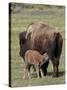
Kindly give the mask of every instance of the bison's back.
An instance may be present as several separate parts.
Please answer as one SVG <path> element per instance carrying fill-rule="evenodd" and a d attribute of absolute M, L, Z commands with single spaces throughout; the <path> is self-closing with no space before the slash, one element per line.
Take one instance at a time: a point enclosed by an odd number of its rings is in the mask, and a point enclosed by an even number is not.
<path fill-rule="evenodd" d="M 40 53 L 38 51 L 32 50 L 28 50 L 25 54 L 25 62 L 32 64 L 38 64 L 42 61 L 42 57 Z"/>

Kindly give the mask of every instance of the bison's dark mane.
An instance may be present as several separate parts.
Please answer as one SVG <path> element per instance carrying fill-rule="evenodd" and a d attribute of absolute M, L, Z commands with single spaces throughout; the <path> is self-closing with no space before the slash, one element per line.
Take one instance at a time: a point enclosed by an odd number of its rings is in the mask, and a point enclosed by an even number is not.
<path fill-rule="evenodd" d="M 21 44 L 25 42 L 25 39 L 26 31 L 22 32 L 19 34 L 19 40 L 20 42 L 19 43 Z"/>

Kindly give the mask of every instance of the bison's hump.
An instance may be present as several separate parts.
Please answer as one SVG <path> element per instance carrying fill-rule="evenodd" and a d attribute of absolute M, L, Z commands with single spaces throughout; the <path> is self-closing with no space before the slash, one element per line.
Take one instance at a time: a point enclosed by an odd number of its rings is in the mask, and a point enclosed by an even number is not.
<path fill-rule="evenodd" d="M 36 23 L 30 24 L 28 28 L 27 29 L 26 38 L 31 37 L 32 38 L 36 36 L 42 36 L 46 34 L 50 34 L 50 35 L 54 33 L 55 32 L 57 32 L 57 29 L 49 26 L 49 25 L 42 22 L 38 22 Z M 29 37 L 29 35 L 30 35 L 30 36 Z"/>

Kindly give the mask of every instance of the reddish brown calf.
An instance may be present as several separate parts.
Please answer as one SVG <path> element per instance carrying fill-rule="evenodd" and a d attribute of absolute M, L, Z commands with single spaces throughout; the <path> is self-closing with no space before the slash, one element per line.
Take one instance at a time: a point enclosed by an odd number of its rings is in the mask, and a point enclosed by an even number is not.
<path fill-rule="evenodd" d="M 48 60 L 49 60 L 49 58 L 47 54 L 48 53 L 46 53 L 42 55 L 37 51 L 35 50 L 28 50 L 25 54 L 25 66 L 26 66 L 24 70 L 24 77 L 25 79 L 26 69 L 27 71 L 29 79 L 30 77 L 30 67 L 33 66 L 36 70 L 37 76 L 39 79 L 39 71 L 41 73 L 41 77 L 43 77 L 44 76 L 42 72 L 41 66 Z"/>

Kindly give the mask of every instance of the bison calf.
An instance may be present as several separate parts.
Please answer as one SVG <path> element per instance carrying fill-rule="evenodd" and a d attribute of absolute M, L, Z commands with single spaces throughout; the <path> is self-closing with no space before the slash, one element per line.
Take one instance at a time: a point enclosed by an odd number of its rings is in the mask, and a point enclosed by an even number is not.
<path fill-rule="evenodd" d="M 44 76 L 42 71 L 41 66 L 45 63 L 47 63 L 45 62 L 49 60 L 48 54 L 47 56 L 47 53 L 46 53 L 42 55 L 37 51 L 35 50 L 28 50 L 25 54 L 25 66 L 26 66 L 24 70 L 24 77 L 25 79 L 26 69 L 27 71 L 28 76 L 30 79 L 30 69 L 32 65 L 35 69 L 37 74 L 38 79 L 39 77 L 39 72 L 41 75 L 42 78 Z"/>

